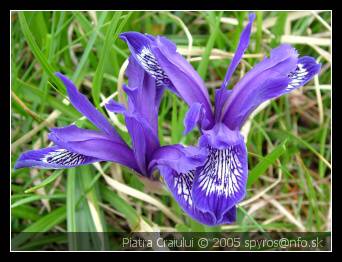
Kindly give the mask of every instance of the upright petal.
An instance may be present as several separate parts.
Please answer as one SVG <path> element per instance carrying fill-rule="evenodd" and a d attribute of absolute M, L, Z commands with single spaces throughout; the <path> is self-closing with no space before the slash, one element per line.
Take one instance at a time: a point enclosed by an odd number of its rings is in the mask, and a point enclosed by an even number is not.
<path fill-rule="evenodd" d="M 33 150 L 25 152 L 21 154 L 16 163 L 14 168 L 17 169 L 27 167 L 34 167 L 44 169 L 59 169 L 75 167 L 77 166 L 90 164 L 96 162 L 103 160 L 92 157 L 72 152 L 64 148 L 57 146 L 52 146 L 54 147 L 45 148 L 37 150 Z"/>
<path fill-rule="evenodd" d="M 249 44 L 250 37 L 252 26 L 252 24 L 255 18 L 255 14 L 250 14 L 249 17 L 249 22 L 241 34 L 239 43 L 234 55 L 234 56 L 229 67 L 227 71 L 223 82 L 220 89 L 216 92 L 215 97 L 215 118 L 216 120 L 220 118 L 220 114 L 224 103 L 227 98 L 227 91 L 226 89 L 230 80 L 232 75 L 236 69 L 243 55 Z"/>
<path fill-rule="evenodd" d="M 198 123 L 200 127 L 200 128 L 207 129 L 210 124 L 206 118 L 204 117 L 205 115 L 205 110 L 202 104 L 196 103 L 195 103 L 191 105 L 184 118 L 184 125 L 185 129 L 183 134 L 185 135 L 191 131 Z"/>
<path fill-rule="evenodd" d="M 132 140 L 132 146 L 135 158 L 140 169 L 140 173 L 147 176 L 152 175 L 148 171 L 148 164 L 151 159 L 153 152 L 160 146 L 158 136 L 158 108 L 160 99 L 157 88 L 155 79 L 148 74 L 138 63 L 138 62 L 130 56 L 129 64 L 127 70 L 128 82 L 128 86 L 124 85 L 123 88 L 127 95 L 128 99 L 128 109 L 112 100 L 106 106 L 107 109 L 113 112 L 124 114 L 127 128 Z"/>
<path fill-rule="evenodd" d="M 74 84 L 65 76 L 60 73 L 55 73 L 63 82 L 66 87 L 69 98 L 72 105 L 90 121 L 98 128 L 106 133 L 111 136 L 118 142 L 125 143 L 122 139 L 111 124 L 108 121 L 90 102 L 87 97 L 78 92 L 78 91 Z"/>
<path fill-rule="evenodd" d="M 192 192 L 194 205 L 199 209 L 206 212 L 210 212 L 215 217 L 217 221 L 225 221 L 234 208 L 236 204 L 244 198 L 246 191 L 246 186 L 248 170 L 247 157 L 247 152 L 243 139 L 240 143 L 230 146 L 224 149 L 209 148 L 209 155 L 203 167 L 197 169 L 194 178 Z"/>
<path fill-rule="evenodd" d="M 320 65 L 312 58 L 305 57 L 297 59 L 298 54 L 293 47 L 284 44 L 272 50 L 270 58 L 266 58 L 246 74 L 236 85 L 223 107 L 221 117 L 221 121 L 227 125 L 231 129 L 239 129 L 252 111 L 264 101 L 278 97 L 283 94 L 287 93 L 301 86 L 310 80 L 320 69 Z"/>
<path fill-rule="evenodd" d="M 111 139 L 112 137 L 106 134 L 97 131 L 81 129 L 74 125 L 61 128 L 55 128 L 51 129 L 51 133 L 49 135 L 49 139 L 53 141 L 57 145 L 62 148 L 66 149 L 71 152 L 102 160 L 103 161 L 109 161 L 121 164 L 126 166 L 139 172 L 140 171 L 135 160 L 133 152 L 127 145 L 115 141 Z"/>
<path fill-rule="evenodd" d="M 156 86 L 156 82 L 131 56 L 130 58 L 128 67 L 126 73 L 128 77 L 128 86 L 124 85 L 124 90 L 128 97 L 128 105 L 129 111 L 144 118 L 151 126 L 155 134 L 158 134 L 158 110 L 163 88 Z"/>
<path fill-rule="evenodd" d="M 223 108 L 224 103 L 225 103 L 232 92 L 233 91 L 225 88 L 220 88 L 215 90 L 215 122 L 218 123 L 221 117 L 221 113 Z"/>
<path fill-rule="evenodd" d="M 125 118 L 127 128 L 132 140 L 132 146 L 135 158 L 138 164 L 141 171 L 140 173 L 146 176 L 151 176 L 153 173 L 148 171 L 148 165 L 152 158 L 153 160 L 153 153 L 160 147 L 159 140 L 157 136 L 152 129 L 149 124 L 146 120 L 135 115 L 126 115 Z"/>
<path fill-rule="evenodd" d="M 255 18 L 255 14 L 253 13 L 249 15 L 249 22 L 241 34 L 237 49 L 236 50 L 234 56 L 230 65 L 227 71 L 223 82 L 221 88 L 226 88 L 232 75 L 236 69 L 243 55 L 249 44 L 250 37 L 252 26 L 252 24 Z"/>

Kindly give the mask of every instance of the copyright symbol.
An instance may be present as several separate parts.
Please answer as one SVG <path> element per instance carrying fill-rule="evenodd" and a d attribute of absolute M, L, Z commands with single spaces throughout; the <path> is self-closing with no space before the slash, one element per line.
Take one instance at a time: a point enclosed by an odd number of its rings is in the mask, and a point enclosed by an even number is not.
<path fill-rule="evenodd" d="M 201 248 L 206 248 L 208 245 L 208 240 L 205 238 L 200 238 L 198 241 L 198 246 Z"/>

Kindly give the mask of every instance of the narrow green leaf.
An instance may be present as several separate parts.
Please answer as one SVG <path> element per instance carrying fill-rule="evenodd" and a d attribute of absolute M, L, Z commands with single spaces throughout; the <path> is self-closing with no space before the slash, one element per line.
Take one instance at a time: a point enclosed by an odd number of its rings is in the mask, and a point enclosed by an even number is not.
<path fill-rule="evenodd" d="M 39 219 L 40 217 L 39 212 L 40 211 L 35 208 L 28 205 L 21 205 L 11 209 L 11 213 L 12 219 L 15 218 L 27 219 L 30 220 L 35 221 Z"/>
<path fill-rule="evenodd" d="M 88 61 L 88 58 L 94 45 L 99 33 L 99 29 L 103 24 L 107 15 L 107 12 L 102 12 L 98 21 L 97 28 L 92 34 L 90 38 L 87 42 L 87 45 L 80 60 L 74 73 L 72 77 L 72 79 L 76 84 L 76 86 L 80 79 L 81 73 Z M 75 17 L 79 17 L 81 16 L 77 16 Z"/>
<path fill-rule="evenodd" d="M 128 222 L 132 230 L 138 227 L 139 223 L 139 216 L 134 208 L 113 191 L 109 190 L 106 186 L 101 185 L 100 189 L 104 200 L 108 202 L 117 210 L 124 215 Z"/>
<path fill-rule="evenodd" d="M 65 94 L 65 87 L 57 76 L 55 76 L 56 69 L 52 67 L 45 56 L 41 51 L 38 46 L 31 32 L 26 20 L 25 16 L 23 12 L 18 12 L 20 24 L 22 29 L 22 31 L 34 55 L 38 60 L 41 64 L 44 69 L 48 74 L 52 80 L 55 85 L 57 86 L 58 90 L 64 94 Z"/>
<path fill-rule="evenodd" d="M 20 233 L 11 239 L 11 243 L 12 247 L 13 250 L 17 250 L 20 246 L 38 233 L 42 233 L 47 231 L 64 221 L 66 217 L 66 210 L 65 205 L 61 207 L 56 209 L 42 217 L 34 223 L 29 226 Z"/>
<path fill-rule="evenodd" d="M 14 208 L 19 206 L 25 204 L 35 201 L 43 199 L 61 199 L 65 198 L 65 195 L 63 194 L 56 194 L 52 195 L 32 195 L 25 198 L 21 199 L 17 201 L 11 205 L 11 208 Z"/>
<path fill-rule="evenodd" d="M 76 214 L 76 197 L 75 182 L 75 178 L 76 174 L 75 173 L 75 169 L 68 169 L 67 179 L 66 192 L 66 197 L 67 203 L 66 201 L 67 225 L 67 231 L 70 232 L 77 232 L 77 226 L 75 216 L 76 218 L 75 212 Z"/>
<path fill-rule="evenodd" d="M 262 11 L 258 11 L 257 13 L 256 11 L 256 23 L 257 27 L 256 32 L 256 46 L 255 50 L 257 53 L 260 52 L 261 48 L 262 40 L 262 29 L 263 15 Z"/>
<path fill-rule="evenodd" d="M 54 210 L 26 228 L 23 232 L 45 232 L 64 221 L 66 217 L 66 210 L 65 206 L 60 207 Z"/>
<path fill-rule="evenodd" d="M 278 12 L 277 14 L 278 16 L 275 25 L 272 27 L 272 31 L 275 36 L 276 37 L 272 40 L 271 45 L 273 47 L 279 44 L 280 44 L 280 39 L 283 34 L 284 34 L 286 23 L 288 12 Z"/>
<path fill-rule="evenodd" d="M 268 167 L 274 163 L 282 154 L 286 152 L 286 141 L 285 141 L 279 145 L 272 150 L 269 154 L 250 171 L 248 176 L 247 187 L 249 187 L 266 171 Z"/>
<path fill-rule="evenodd" d="M 207 71 L 209 62 L 209 58 L 219 31 L 220 21 L 222 15 L 221 11 L 220 15 L 216 16 L 210 12 L 209 11 L 209 16 L 213 16 L 211 20 L 213 21 L 213 26 L 211 31 L 212 31 L 207 43 L 204 54 L 203 53 L 202 59 L 197 69 L 198 72 L 202 79 L 206 80 Z"/>
<path fill-rule="evenodd" d="M 104 66 L 108 56 L 108 50 L 110 50 L 110 46 L 114 43 L 116 39 L 118 34 L 116 32 L 115 36 L 114 33 L 117 27 L 119 19 L 120 19 L 122 12 L 115 12 L 115 13 L 111 21 L 107 30 L 101 55 L 98 64 L 95 74 L 93 79 L 92 94 L 96 107 L 100 108 L 100 98 L 101 86 L 103 78 L 104 72 Z"/>
<path fill-rule="evenodd" d="M 61 175 L 62 175 L 62 174 L 64 170 L 60 170 L 55 172 L 50 176 L 41 182 L 40 184 L 28 189 L 23 192 L 26 193 L 30 193 L 37 190 L 38 189 L 44 187 L 49 184 L 55 180 Z"/>

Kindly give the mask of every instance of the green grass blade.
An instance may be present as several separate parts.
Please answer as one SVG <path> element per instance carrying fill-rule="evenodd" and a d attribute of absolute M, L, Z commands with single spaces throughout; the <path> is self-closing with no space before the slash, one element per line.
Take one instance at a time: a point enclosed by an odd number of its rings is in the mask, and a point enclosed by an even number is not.
<path fill-rule="evenodd" d="M 75 218 L 76 206 L 76 199 L 75 182 L 75 178 L 76 174 L 75 173 L 75 169 L 68 169 L 67 176 L 66 196 L 67 202 L 66 201 L 67 213 L 67 228 L 68 232 L 77 232 L 77 227 Z"/>
<path fill-rule="evenodd" d="M 215 41 L 220 29 L 219 30 L 220 23 L 220 19 L 222 15 L 222 11 L 219 16 L 215 16 L 212 12 L 209 12 L 209 19 L 212 21 L 213 25 L 211 32 L 212 31 L 207 43 L 204 54 L 203 53 L 202 59 L 197 69 L 197 71 L 201 77 L 201 78 L 205 80 L 206 78 L 209 61 L 210 53 L 211 55 L 211 50 L 213 49 Z"/>
<path fill-rule="evenodd" d="M 94 101 L 95 104 L 99 109 L 100 105 L 100 98 L 101 86 L 103 78 L 104 72 L 104 66 L 106 61 L 108 57 L 108 50 L 110 50 L 110 46 L 114 43 L 117 38 L 118 34 L 118 32 L 114 33 L 117 28 L 119 20 L 121 16 L 122 12 L 115 12 L 115 13 L 110 23 L 105 36 L 104 44 L 95 74 L 93 79 L 92 94 Z"/>
<path fill-rule="evenodd" d="M 66 210 L 65 205 L 61 207 L 56 209 L 44 216 L 42 218 L 26 228 L 23 232 L 45 232 L 64 221 L 66 217 Z"/>
<path fill-rule="evenodd" d="M 58 171 L 54 173 L 50 176 L 41 182 L 40 184 L 28 189 L 23 192 L 25 193 L 30 193 L 37 190 L 38 189 L 44 187 L 54 181 L 61 175 L 62 175 L 64 170 L 59 170 L 61 171 Z"/>
<path fill-rule="evenodd" d="M 42 233 L 47 231 L 51 229 L 55 226 L 61 223 L 65 220 L 66 216 L 66 210 L 65 206 L 62 206 L 45 215 L 34 223 L 27 227 L 20 233 L 11 239 L 12 250 L 14 250 L 18 249 L 21 245 L 27 241 L 36 234 L 33 233 Z M 32 233 L 33 234 L 28 234 L 28 233 Z"/>
<path fill-rule="evenodd" d="M 57 76 L 55 76 L 56 69 L 52 67 L 45 56 L 41 51 L 38 46 L 31 32 L 26 20 L 25 16 L 23 12 L 19 12 L 18 15 L 19 15 L 19 19 L 22 30 L 23 33 L 30 47 L 32 52 L 41 64 L 44 69 L 48 74 L 52 80 L 55 85 L 57 86 L 58 90 L 64 94 L 65 94 L 65 87 Z"/>
<path fill-rule="evenodd" d="M 55 194 L 53 195 L 32 195 L 19 200 L 15 202 L 11 205 L 11 208 L 14 208 L 19 206 L 25 204 L 35 201 L 43 199 L 64 199 L 65 197 L 65 195 L 63 194 Z"/>
<path fill-rule="evenodd" d="M 129 225 L 132 230 L 136 229 L 139 225 L 139 216 L 134 208 L 124 200 L 116 193 L 115 192 L 110 190 L 106 187 L 102 185 L 101 184 L 100 190 L 101 188 L 101 193 L 104 200 L 109 203 L 118 211 L 124 215 Z"/>
<path fill-rule="evenodd" d="M 268 167 L 274 163 L 282 154 L 286 152 L 286 141 L 276 147 L 260 162 L 250 171 L 248 176 L 247 187 L 249 187 L 266 171 Z"/>
<path fill-rule="evenodd" d="M 280 12 L 276 15 L 278 15 L 275 25 L 272 28 L 272 32 L 275 36 L 271 43 L 271 46 L 274 47 L 279 44 L 280 44 L 281 36 L 284 34 L 286 23 L 288 12 Z"/>
<path fill-rule="evenodd" d="M 85 67 L 88 62 L 88 59 L 96 40 L 98 36 L 99 32 L 98 32 L 100 28 L 103 24 L 107 15 L 107 12 L 102 12 L 98 21 L 97 28 L 91 35 L 90 39 L 87 41 L 87 45 L 84 51 L 80 61 L 72 77 L 72 80 L 77 84 L 79 83 L 81 74 Z M 76 15 L 76 17 L 80 17 L 78 16 Z"/>

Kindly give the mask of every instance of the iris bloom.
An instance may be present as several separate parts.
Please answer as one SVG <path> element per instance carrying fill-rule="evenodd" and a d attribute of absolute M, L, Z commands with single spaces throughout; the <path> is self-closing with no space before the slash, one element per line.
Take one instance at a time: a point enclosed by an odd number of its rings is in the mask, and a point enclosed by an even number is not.
<path fill-rule="evenodd" d="M 198 126 L 201 133 L 199 141 L 199 148 L 208 150 L 205 164 L 194 169 L 189 168 L 181 172 L 164 165 L 159 168 L 166 183 L 173 195 L 185 212 L 203 224 L 214 225 L 230 223 L 236 220 L 236 204 L 244 198 L 246 191 L 246 185 L 248 172 L 247 149 L 240 129 L 253 110 L 266 100 L 272 99 L 288 93 L 306 84 L 316 74 L 320 71 L 320 66 L 312 57 L 304 56 L 299 58 L 295 49 L 289 45 L 283 44 L 272 50 L 269 58 L 266 57 L 246 74 L 235 86 L 231 91 L 226 88 L 248 45 L 253 21 L 255 17 L 252 13 L 249 17 L 249 22 L 242 34 L 237 49 L 225 76 L 221 88 L 216 90 L 214 105 L 212 105 L 206 88 L 203 81 L 193 68 L 176 50 L 175 44 L 163 37 L 159 36 L 144 35 L 136 32 L 129 32 L 121 34 L 121 39 L 125 40 L 129 47 L 133 57 L 148 74 L 155 79 L 158 87 L 165 86 L 186 102 L 189 107 L 184 123 L 186 133 Z"/>
<path fill-rule="evenodd" d="M 206 155 L 203 150 L 193 147 L 185 147 L 181 145 L 171 145 L 161 147 L 158 138 L 158 107 L 164 87 L 156 87 L 156 81 L 137 64 L 132 58 L 127 69 L 128 86 L 123 86 L 128 98 L 128 108 L 112 100 L 106 106 L 108 110 L 124 114 L 126 124 L 132 143 L 131 147 L 124 141 L 108 121 L 89 101 L 84 95 L 80 94 L 72 82 L 60 73 L 56 74 L 63 82 L 66 87 L 71 104 L 100 130 L 84 130 L 75 125 L 59 128 L 52 128 L 48 137 L 55 145 L 47 148 L 29 151 L 22 154 L 17 161 L 15 168 L 31 167 L 51 169 L 69 168 L 101 161 L 109 161 L 121 164 L 135 171 L 142 176 L 155 180 L 153 173 L 157 165 L 164 165 L 178 173 L 205 163 Z"/>

